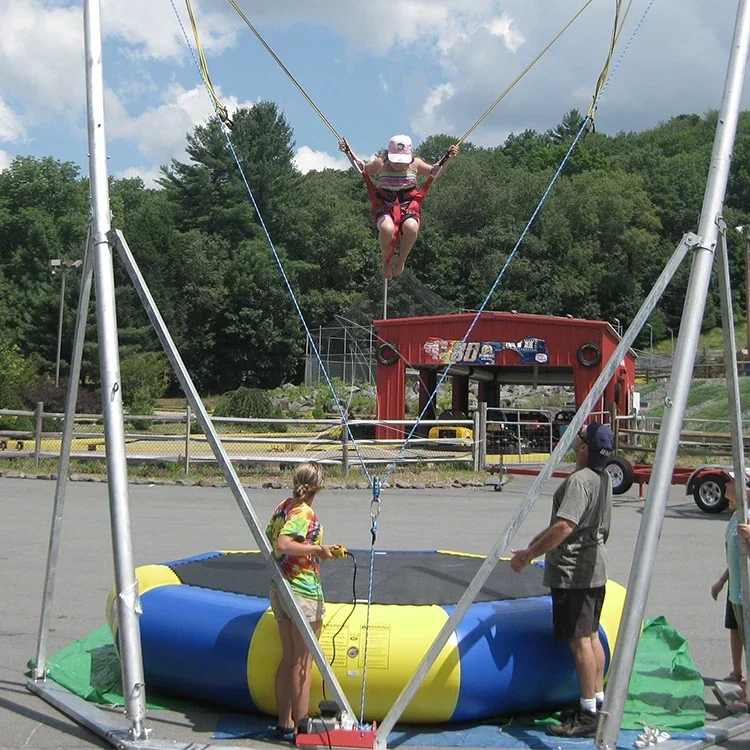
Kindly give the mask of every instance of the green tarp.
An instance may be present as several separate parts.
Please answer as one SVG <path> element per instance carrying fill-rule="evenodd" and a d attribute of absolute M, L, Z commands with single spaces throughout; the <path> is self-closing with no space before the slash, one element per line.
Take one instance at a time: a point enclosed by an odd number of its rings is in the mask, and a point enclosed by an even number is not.
<path fill-rule="evenodd" d="M 640 730 L 645 725 L 668 731 L 685 731 L 704 726 L 705 721 L 704 683 L 689 653 L 686 640 L 672 628 L 663 616 L 646 621 L 638 647 L 621 729 Z M 75 694 L 92 702 L 123 705 L 120 666 L 108 626 L 103 626 L 58 652 L 47 660 L 47 670 L 50 678 Z M 149 694 L 149 708 L 167 708 L 178 711 L 189 704 L 171 698 Z M 551 717 L 534 716 L 535 722 L 548 721 Z"/>

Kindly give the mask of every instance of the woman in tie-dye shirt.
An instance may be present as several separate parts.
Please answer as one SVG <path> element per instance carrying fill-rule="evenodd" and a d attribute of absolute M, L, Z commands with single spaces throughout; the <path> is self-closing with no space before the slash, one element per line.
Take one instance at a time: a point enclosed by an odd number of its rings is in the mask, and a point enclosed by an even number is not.
<path fill-rule="evenodd" d="M 293 474 L 293 495 L 277 506 L 266 529 L 266 533 L 284 578 L 288 581 L 300 609 L 316 636 L 320 635 L 325 609 L 319 573 L 320 560 L 332 560 L 339 545 L 326 545 L 322 543 L 323 529 L 312 507 L 315 496 L 323 487 L 324 478 L 322 466 L 314 461 L 298 465 Z M 282 659 L 276 674 L 276 699 L 279 722 L 275 730 L 284 739 L 292 738 L 298 723 L 308 714 L 311 676 L 311 655 L 301 633 L 291 618 L 289 611 L 281 596 L 277 583 L 272 581 L 270 596 L 271 607 L 275 615 L 282 645 Z"/>

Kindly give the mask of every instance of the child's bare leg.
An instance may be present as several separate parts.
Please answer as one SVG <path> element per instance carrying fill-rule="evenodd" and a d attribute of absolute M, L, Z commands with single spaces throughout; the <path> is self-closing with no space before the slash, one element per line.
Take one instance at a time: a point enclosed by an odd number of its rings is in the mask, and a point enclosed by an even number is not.
<path fill-rule="evenodd" d="M 379 243 L 383 267 L 383 274 L 385 279 L 391 279 L 393 275 L 393 271 L 388 258 L 395 231 L 395 227 L 393 221 L 390 216 L 384 216 L 378 221 Z"/>
<path fill-rule="evenodd" d="M 393 267 L 393 276 L 400 276 L 404 271 L 405 264 L 411 250 L 417 240 L 419 229 L 419 224 L 416 219 L 410 218 L 403 222 L 399 256 Z"/>

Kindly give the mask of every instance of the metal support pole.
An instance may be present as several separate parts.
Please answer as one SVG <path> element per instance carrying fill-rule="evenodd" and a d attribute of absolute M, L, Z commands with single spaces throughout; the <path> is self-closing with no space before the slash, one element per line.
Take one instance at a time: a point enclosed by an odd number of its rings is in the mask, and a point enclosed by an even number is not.
<path fill-rule="evenodd" d="M 520 412 L 517 412 L 517 444 L 518 460 L 520 464 L 522 461 L 521 431 Z"/>
<path fill-rule="evenodd" d="M 722 212 L 747 60 L 750 37 L 750 17 L 747 0 L 740 0 L 722 104 L 718 119 L 712 156 L 699 226 L 700 245 L 695 251 L 678 337 L 677 345 L 651 477 L 629 579 L 626 599 L 596 740 L 598 746 L 607 750 L 615 750 L 622 718 L 644 613 L 679 442 L 680 432 L 691 381 L 718 233 L 717 222 Z"/>
<path fill-rule="evenodd" d="M 36 655 L 33 680 L 43 680 L 46 674 L 45 666 L 52 605 L 59 552 L 62 523 L 69 469 L 75 415 L 90 295 L 93 278 L 93 253 L 91 252 L 89 231 L 83 267 L 83 278 L 81 283 L 66 402 L 51 526 Z"/>
<path fill-rule="evenodd" d="M 342 373 L 341 378 L 344 383 L 346 382 L 346 364 L 347 356 L 346 358 L 347 348 L 347 331 L 345 325 L 343 328 L 342 361 Z"/>
<path fill-rule="evenodd" d="M 726 373 L 729 399 L 729 410 L 731 425 L 733 465 L 735 476 L 735 493 L 737 501 L 737 511 L 739 523 L 747 523 L 747 492 L 745 488 L 745 462 L 741 403 L 738 374 L 736 366 L 729 369 Z M 736 361 L 736 346 L 729 266 L 729 259 L 726 240 L 726 228 L 722 218 L 719 239 L 719 251 L 717 256 L 725 361 Z M 750 589 L 750 559 L 748 555 L 750 544 L 739 537 L 741 567 L 742 602 L 746 602 Z M 750 607 L 744 605 L 743 613 L 745 632 L 750 632 Z M 745 651 L 746 671 L 750 666 L 750 655 Z"/>
<path fill-rule="evenodd" d="M 39 467 L 41 448 L 44 403 L 38 401 L 35 412 L 35 443 L 34 458 L 35 468 Z"/>
<path fill-rule="evenodd" d="M 55 382 L 55 386 L 59 387 L 59 378 L 61 354 L 62 334 L 64 311 L 64 305 L 66 282 L 67 271 L 63 267 L 61 270 L 61 292 L 59 308 L 57 344 L 56 355 Z"/>
<path fill-rule="evenodd" d="M 377 729 L 376 747 L 380 750 L 386 748 L 386 738 L 411 700 L 466 612 L 489 577 L 517 531 L 532 508 L 543 488 L 566 453 L 571 447 L 577 433 L 583 427 L 585 420 L 601 396 L 643 326 L 690 248 L 698 244 L 699 238 L 692 234 L 687 234 L 683 238 L 612 355 L 606 364 L 546 463 L 532 484 L 523 503 L 516 511 L 498 540 L 489 553 L 435 640 L 428 650 L 411 679 Z"/>
<path fill-rule="evenodd" d="M 302 614 L 287 581 L 282 575 L 265 533 L 265 524 L 261 524 L 197 391 L 125 240 L 121 232 L 114 230 L 109 235 L 112 244 L 116 246 L 130 278 L 189 402 L 223 473 L 258 547 L 272 571 L 273 577 L 279 585 L 279 590 L 295 624 L 303 637 L 333 698 L 344 712 L 355 718 L 354 713 L 306 618 Z"/>
<path fill-rule="evenodd" d="M 345 419 L 342 419 L 341 425 L 342 429 L 341 437 L 342 457 L 342 472 L 344 477 L 349 477 L 349 451 L 348 434 L 347 423 Z"/>
<path fill-rule="evenodd" d="M 383 308 L 383 320 L 387 320 L 388 298 L 388 280 L 384 278 L 384 285 Z"/>
<path fill-rule="evenodd" d="M 184 475 L 188 476 L 190 469 L 190 449 L 191 427 L 191 420 L 192 416 L 189 402 L 186 407 L 186 418 L 185 441 Z"/>
<path fill-rule="evenodd" d="M 372 364 L 374 348 L 374 343 L 373 339 L 374 331 L 371 324 L 369 327 L 369 339 L 368 362 L 368 384 L 373 384 L 375 381 L 372 370 Z"/>
<path fill-rule="evenodd" d="M 103 63 L 100 6 L 100 0 L 83 0 L 84 13 L 88 123 L 90 187 L 93 217 L 92 229 L 102 396 L 110 510 L 122 671 L 122 683 L 126 715 L 131 725 L 130 733 L 133 740 L 147 739 L 147 732 L 143 724 L 146 714 L 146 704 L 138 612 L 140 607 L 137 581 L 134 570 L 129 506 L 126 449 L 125 445 L 112 253 L 107 236 L 111 226 L 105 130 Z"/>
<path fill-rule="evenodd" d="M 479 452 L 480 456 L 479 458 L 480 470 L 485 470 L 487 463 L 487 403 L 483 401 L 478 401 L 479 425 L 478 431 L 479 437 Z"/>
<path fill-rule="evenodd" d="M 481 439 L 480 427 L 481 427 L 479 408 L 473 413 L 473 432 L 472 449 L 473 471 L 478 473 L 482 468 L 480 451 Z"/>

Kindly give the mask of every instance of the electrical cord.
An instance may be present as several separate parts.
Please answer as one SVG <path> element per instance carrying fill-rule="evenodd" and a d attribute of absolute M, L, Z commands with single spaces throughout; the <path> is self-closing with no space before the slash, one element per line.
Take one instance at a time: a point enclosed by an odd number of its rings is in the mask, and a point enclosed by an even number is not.
<path fill-rule="evenodd" d="M 325 735 L 328 749 L 332 750 L 332 741 L 330 735 L 330 729 L 326 721 L 321 712 L 319 712 L 313 717 L 320 719 L 321 723 L 322 723 L 325 730 Z"/>
<path fill-rule="evenodd" d="M 345 556 L 350 557 L 353 562 L 352 595 L 352 600 L 351 609 L 342 623 L 332 638 L 332 655 L 329 666 L 333 667 L 336 656 L 336 639 L 348 622 L 356 608 L 356 593 L 357 563 L 356 558 L 352 553 L 347 550 Z M 322 684 L 323 699 L 327 700 L 325 680 Z"/>

